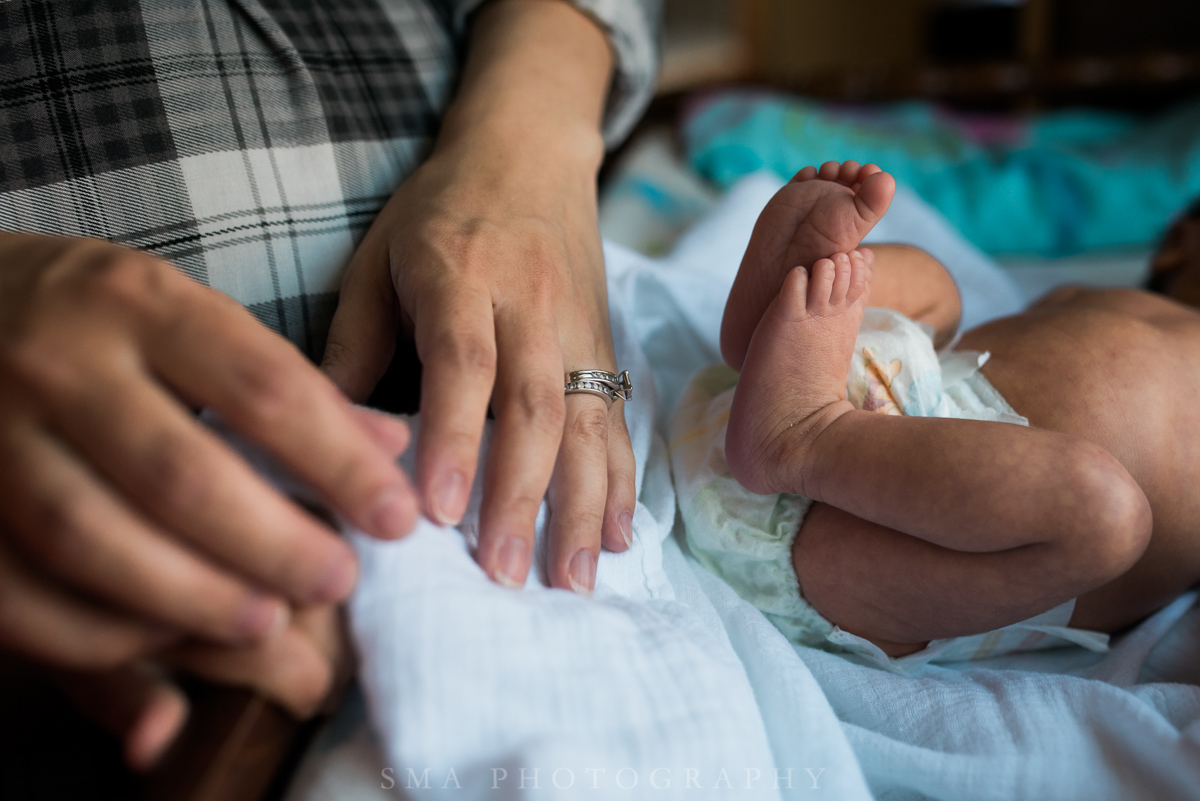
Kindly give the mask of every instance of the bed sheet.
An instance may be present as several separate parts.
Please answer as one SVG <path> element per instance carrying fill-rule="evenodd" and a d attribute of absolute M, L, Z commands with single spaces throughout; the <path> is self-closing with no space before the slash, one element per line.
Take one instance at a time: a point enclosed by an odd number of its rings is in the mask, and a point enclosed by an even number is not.
<path fill-rule="evenodd" d="M 426 524 L 399 544 L 354 538 L 364 569 L 350 610 L 363 688 L 308 756 L 289 798 L 611 798 L 1063 799 L 1196 798 L 1200 782 L 1200 615 L 1190 594 L 1140 625 L 1104 656 L 1072 649 L 894 674 L 816 650 L 793 647 L 754 609 L 691 559 L 675 534 L 674 502 L 661 431 L 678 393 L 694 370 L 717 360 L 716 337 L 723 302 L 758 211 L 781 182 L 762 173 L 744 179 L 660 261 L 607 244 L 614 333 L 622 366 L 630 365 L 638 390 L 627 411 L 639 465 L 635 547 L 625 554 L 602 554 L 594 602 L 540 586 L 536 574 L 523 594 L 492 586 L 469 558 L 463 535 Z M 1017 310 L 1023 298 L 1013 281 L 912 193 L 902 189 L 874 239 L 902 240 L 926 248 L 952 268 L 961 290 L 968 325 Z"/>

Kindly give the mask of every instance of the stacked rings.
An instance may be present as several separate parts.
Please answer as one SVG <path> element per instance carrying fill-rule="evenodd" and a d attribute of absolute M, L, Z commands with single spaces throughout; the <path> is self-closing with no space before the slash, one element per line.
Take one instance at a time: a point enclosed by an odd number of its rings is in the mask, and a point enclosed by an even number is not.
<path fill-rule="evenodd" d="M 568 374 L 564 389 L 565 394 L 593 394 L 604 398 L 609 406 L 618 399 L 629 401 L 632 397 L 632 386 L 628 371 L 623 371 L 619 374 L 601 370 L 577 370 Z"/>

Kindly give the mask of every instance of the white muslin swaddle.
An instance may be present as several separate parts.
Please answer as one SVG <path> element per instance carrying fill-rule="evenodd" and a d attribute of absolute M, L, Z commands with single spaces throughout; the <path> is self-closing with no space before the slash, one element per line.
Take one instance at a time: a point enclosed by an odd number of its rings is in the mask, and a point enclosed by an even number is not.
<path fill-rule="evenodd" d="M 899 670 L 932 661 L 958 661 L 1072 643 L 1097 651 L 1106 650 L 1108 636 L 1068 627 L 1074 600 L 1027 620 L 988 633 L 934 641 L 921 651 L 898 659 L 890 658 L 871 642 L 842 630 L 823 617 L 803 598 L 792 562 L 792 545 L 812 500 L 789 494 L 758 495 L 745 490 L 732 475 L 725 460 L 725 433 L 738 374 L 723 365 L 703 369 L 692 380 L 671 422 L 671 462 L 689 546 L 698 560 L 759 609 L 795 644 L 852 652 L 887 669 Z M 868 308 L 860 328 L 847 380 L 847 399 L 858 408 L 884 414 L 971 419 L 1028 425 L 979 371 L 990 355 L 972 351 L 935 352 L 930 328 L 888 309 Z"/>

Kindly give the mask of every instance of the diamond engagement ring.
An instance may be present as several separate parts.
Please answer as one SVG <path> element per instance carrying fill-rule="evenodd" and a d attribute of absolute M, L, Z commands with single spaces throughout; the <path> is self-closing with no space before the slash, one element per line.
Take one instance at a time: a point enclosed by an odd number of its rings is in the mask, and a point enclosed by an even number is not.
<path fill-rule="evenodd" d="M 568 374 L 564 389 L 565 394 L 593 394 L 604 398 L 609 406 L 617 399 L 628 401 L 632 399 L 632 385 L 627 370 L 617 374 L 602 370 L 577 370 Z"/>

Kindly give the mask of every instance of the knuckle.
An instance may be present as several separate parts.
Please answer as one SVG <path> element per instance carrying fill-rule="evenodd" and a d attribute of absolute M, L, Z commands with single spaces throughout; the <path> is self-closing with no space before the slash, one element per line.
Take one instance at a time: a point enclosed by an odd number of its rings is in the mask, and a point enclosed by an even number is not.
<path fill-rule="evenodd" d="M 558 250 L 550 246 L 543 241 L 539 240 L 531 245 L 526 257 L 526 264 L 523 273 L 527 278 L 527 284 L 534 293 L 535 297 L 548 298 L 554 295 L 558 287 L 558 280 L 563 256 Z"/>
<path fill-rule="evenodd" d="M 235 397 L 239 398 L 249 423 L 257 429 L 273 427 L 282 418 L 292 415 L 297 409 L 307 406 L 308 394 L 301 385 L 308 383 L 296 381 L 297 375 L 289 361 L 276 355 L 263 356 L 244 364 L 237 370 L 235 379 L 237 387 Z"/>
<path fill-rule="evenodd" d="M 543 493 L 531 488 L 522 487 L 515 490 L 503 503 L 503 513 L 506 518 L 519 524 L 515 529 L 519 531 L 532 529 L 532 523 L 536 518 L 544 499 Z"/>
<path fill-rule="evenodd" d="M 192 513 L 205 509 L 214 496 L 215 480 L 211 470 L 184 438 L 172 433 L 164 433 L 155 439 L 149 457 L 144 465 L 146 483 L 152 497 L 156 498 L 167 508 L 177 512 Z"/>
<path fill-rule="evenodd" d="M 557 524 L 563 530 L 571 532 L 583 532 L 599 536 L 603 525 L 603 499 L 598 503 L 586 503 L 574 504 L 558 512 Z"/>
<path fill-rule="evenodd" d="M 565 419 L 565 401 L 561 389 L 539 382 L 527 382 L 519 386 L 504 405 L 504 411 L 522 419 L 532 426 L 544 432 L 562 432 Z"/>
<path fill-rule="evenodd" d="M 79 397 L 86 390 L 82 377 L 71 362 L 54 343 L 31 333 L 0 346 L 0 375 L 4 376 L 0 384 L 0 390 L 6 395 L 44 401 Z"/>
<path fill-rule="evenodd" d="M 487 254 L 487 244 L 489 225 L 487 221 L 478 217 L 471 217 L 464 220 L 452 220 L 442 215 L 436 215 L 422 219 L 417 228 L 418 240 L 425 243 L 449 265 L 461 265 L 468 264 L 476 257 Z"/>
<path fill-rule="evenodd" d="M 90 530 L 86 522 L 93 517 L 90 503 L 77 497 L 55 499 L 46 503 L 41 516 L 39 532 L 27 534 L 26 540 L 33 553 L 48 564 L 60 568 L 93 563 L 90 557 Z"/>
<path fill-rule="evenodd" d="M 435 431 L 433 426 L 423 427 L 417 446 L 418 475 L 429 468 L 433 460 L 442 458 L 442 454 L 449 454 L 451 462 L 457 464 L 470 475 L 473 471 L 480 451 L 480 435 L 458 427 L 467 424 L 466 420 L 450 418 L 445 425 Z"/>
<path fill-rule="evenodd" d="M 84 263 L 84 270 L 80 288 L 92 301 L 113 304 L 123 313 L 154 319 L 169 318 L 169 304 L 172 293 L 171 288 L 178 275 L 168 265 L 151 256 L 118 248 L 106 248 L 95 251 Z"/>
<path fill-rule="evenodd" d="M 464 282 L 476 284 L 486 284 L 497 254 L 504 249 L 496 244 L 506 233 L 486 218 L 474 217 L 458 221 L 449 221 L 440 217 L 426 222 L 419 228 L 419 239 L 425 243 L 434 259 L 443 269 L 443 279 L 456 284 Z"/>
<path fill-rule="evenodd" d="M 45 321 L 48 325 L 31 326 L 17 333 L 9 332 L 0 343 L 0 394 L 53 408 L 65 403 L 75 403 L 96 396 L 95 380 L 101 369 L 111 365 L 101 363 L 113 355 L 107 343 L 100 344 L 98 337 L 91 337 L 80 343 L 80 332 L 65 325 L 60 316 L 50 316 Z"/>
<path fill-rule="evenodd" d="M 564 434 L 587 446 L 601 447 L 608 445 L 609 421 L 607 411 L 594 404 L 589 404 L 587 408 L 581 409 L 573 415 Z"/>
<path fill-rule="evenodd" d="M 495 374 L 497 358 L 495 342 L 488 338 L 472 335 L 461 335 L 447 338 L 438 349 L 436 358 L 460 372 L 491 376 Z"/>

